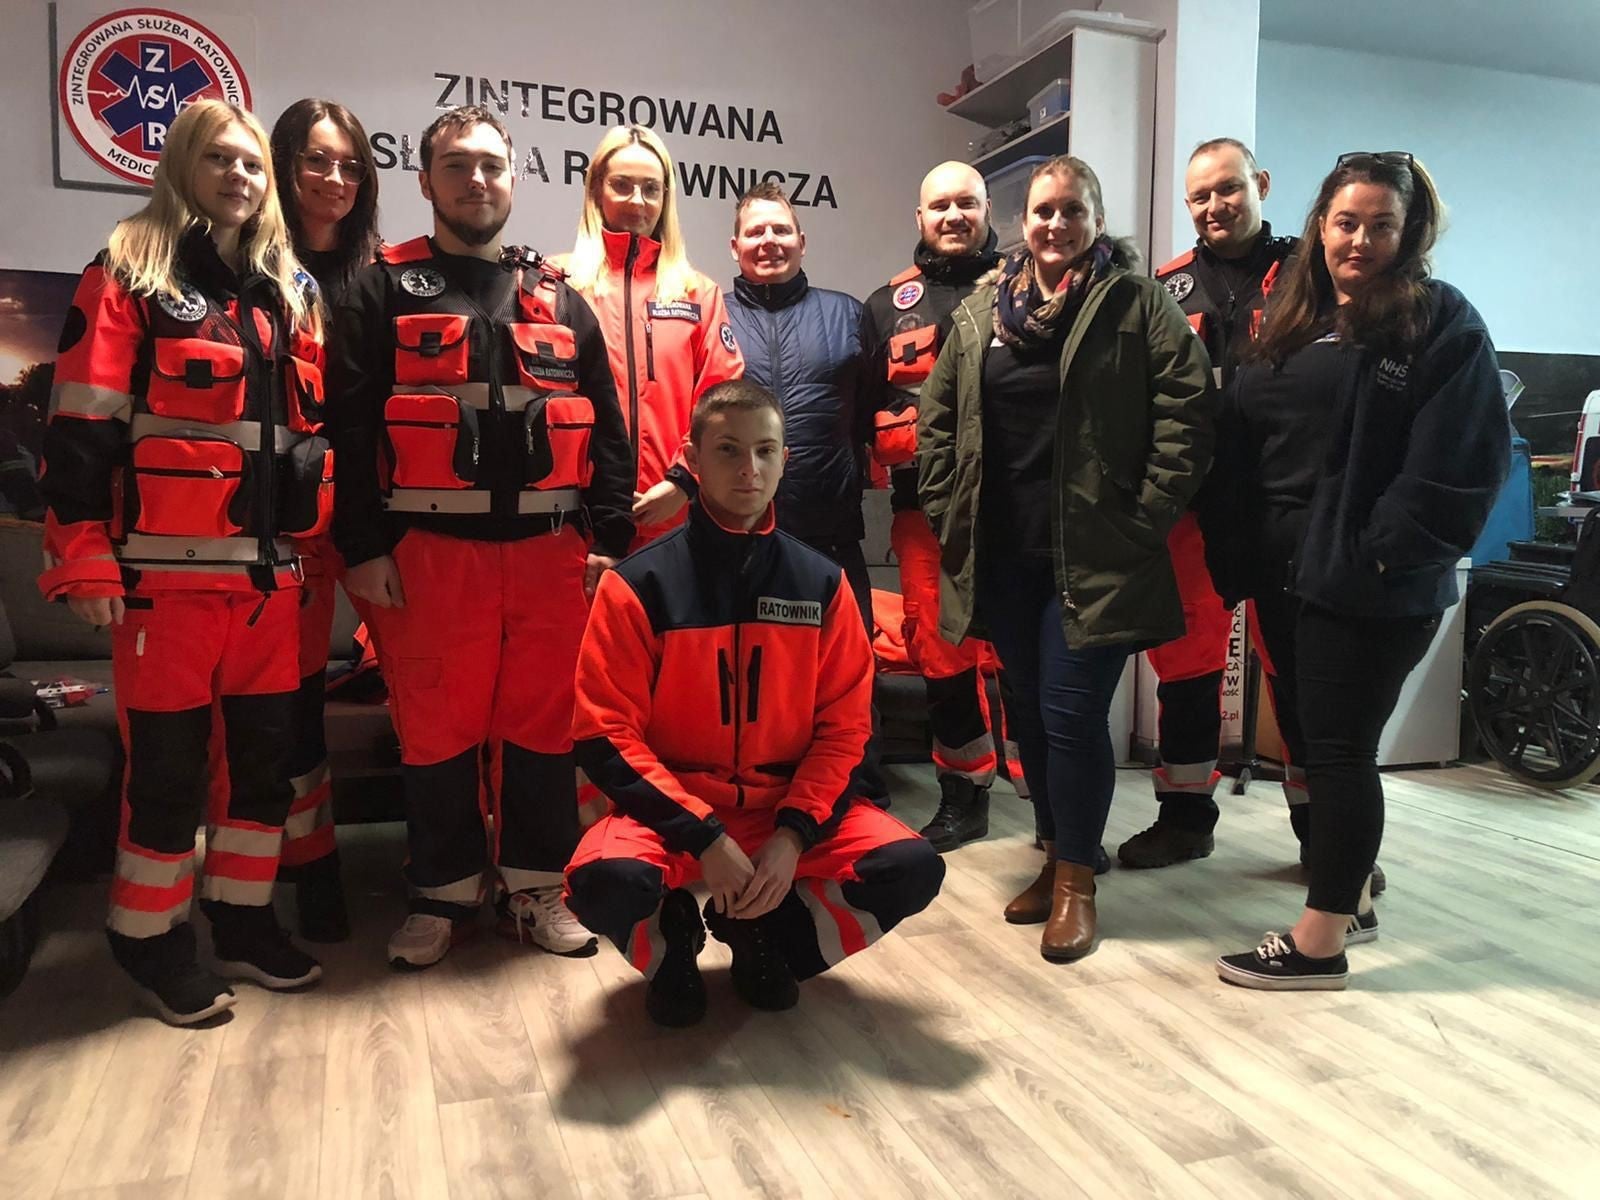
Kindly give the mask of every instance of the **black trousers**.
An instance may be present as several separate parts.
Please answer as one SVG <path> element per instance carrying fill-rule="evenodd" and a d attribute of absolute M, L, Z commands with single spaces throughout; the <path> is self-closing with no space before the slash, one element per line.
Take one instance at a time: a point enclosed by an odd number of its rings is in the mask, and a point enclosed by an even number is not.
<path fill-rule="evenodd" d="M 1439 616 L 1400 618 L 1354 617 L 1303 604 L 1286 594 L 1257 600 L 1258 620 L 1281 685 L 1286 680 L 1298 715 L 1311 809 L 1307 860 L 1310 876 L 1307 906 L 1317 911 L 1354 914 L 1381 843 L 1384 820 L 1383 792 L 1376 762 L 1379 741 L 1407 677 L 1424 656 L 1440 624 Z M 1288 697 L 1278 692 L 1280 715 Z"/>
<path fill-rule="evenodd" d="M 871 583 L 860 540 L 837 541 L 802 539 L 810 547 L 829 558 L 840 566 L 857 604 L 870 643 L 875 634 L 871 595 Z M 882 772 L 881 753 L 881 721 L 879 709 L 874 701 L 871 712 L 872 734 L 865 750 L 862 766 L 857 770 L 857 784 L 863 797 L 875 801 L 887 799 L 888 788 Z"/>

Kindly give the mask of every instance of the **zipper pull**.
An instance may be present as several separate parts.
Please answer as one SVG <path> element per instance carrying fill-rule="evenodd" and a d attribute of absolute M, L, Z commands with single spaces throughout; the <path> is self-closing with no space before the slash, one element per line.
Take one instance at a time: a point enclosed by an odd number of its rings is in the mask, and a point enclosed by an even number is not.
<path fill-rule="evenodd" d="M 264 610 L 268 598 L 266 594 L 263 594 L 261 599 L 249 617 L 246 622 L 247 627 L 254 627 Z"/>
<path fill-rule="evenodd" d="M 215 478 L 220 479 L 225 477 L 220 468 L 213 464 L 209 468 L 209 473 Z"/>

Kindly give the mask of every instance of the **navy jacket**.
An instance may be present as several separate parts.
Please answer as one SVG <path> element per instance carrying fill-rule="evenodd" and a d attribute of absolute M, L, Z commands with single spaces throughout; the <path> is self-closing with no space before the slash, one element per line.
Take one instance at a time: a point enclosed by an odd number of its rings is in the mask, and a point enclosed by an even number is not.
<path fill-rule="evenodd" d="M 745 359 L 745 376 L 774 392 L 783 406 L 789 457 L 775 502 L 778 527 L 801 540 L 816 543 L 860 541 L 864 534 L 862 511 L 866 433 L 861 388 L 860 303 L 844 293 L 810 287 L 803 271 L 785 285 L 756 285 L 739 276 L 726 298 L 729 319 Z"/>
<path fill-rule="evenodd" d="M 1276 583 L 1319 607 L 1358 617 L 1405 617 L 1438 614 L 1459 599 L 1454 566 L 1475 544 L 1509 471 L 1511 433 L 1494 348 L 1481 316 L 1456 288 L 1437 280 L 1428 282 L 1432 311 L 1427 334 L 1412 355 L 1399 357 L 1368 351 L 1341 395 L 1321 478 L 1312 499 L 1305 536 L 1294 564 L 1258 563 L 1241 532 L 1249 523 L 1229 510 L 1228 497 L 1242 498 L 1251 466 L 1226 396 L 1214 472 L 1219 486 L 1201 513 L 1213 578 L 1226 603 L 1257 594 Z"/>

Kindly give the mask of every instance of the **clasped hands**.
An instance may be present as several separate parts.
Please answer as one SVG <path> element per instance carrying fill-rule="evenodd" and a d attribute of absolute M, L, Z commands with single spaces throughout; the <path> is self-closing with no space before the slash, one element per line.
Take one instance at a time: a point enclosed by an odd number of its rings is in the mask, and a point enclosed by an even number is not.
<path fill-rule="evenodd" d="M 783 900 L 792 886 L 802 847 L 800 836 L 788 828 L 778 828 L 752 858 L 725 832 L 700 856 L 702 872 L 716 911 L 732 919 L 753 920 L 773 911 Z"/>

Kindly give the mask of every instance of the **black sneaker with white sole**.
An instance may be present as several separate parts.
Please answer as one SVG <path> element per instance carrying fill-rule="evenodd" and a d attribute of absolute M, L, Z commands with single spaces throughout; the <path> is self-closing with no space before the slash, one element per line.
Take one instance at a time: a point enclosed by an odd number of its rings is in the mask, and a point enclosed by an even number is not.
<path fill-rule="evenodd" d="M 1355 915 L 1349 918 L 1345 939 L 1346 946 L 1373 942 L 1379 938 L 1377 913 L 1370 909 L 1367 913 Z"/>
<path fill-rule="evenodd" d="M 270 990 L 283 991 L 305 987 L 320 980 L 322 972 L 319 962 L 295 946 L 278 922 L 271 906 L 246 906 L 214 901 L 202 901 L 201 907 L 211 922 L 217 969 L 224 977 L 248 980 Z"/>
<path fill-rule="evenodd" d="M 198 964 L 193 928 L 187 922 L 152 938 L 132 938 L 107 930 L 113 957 L 135 983 L 141 1000 L 161 1016 L 168 1024 L 181 1027 L 199 1024 L 228 1012 L 236 1002 L 236 995 L 227 983 Z"/>
<path fill-rule="evenodd" d="M 1269 931 L 1254 951 L 1218 957 L 1216 964 L 1219 976 L 1223 981 L 1244 987 L 1262 990 L 1345 990 L 1348 978 L 1348 962 L 1344 953 L 1325 958 L 1314 958 L 1303 954 L 1295 948 L 1292 936 Z"/>
<path fill-rule="evenodd" d="M 646 994 L 646 1012 L 656 1024 L 672 1028 L 681 1028 L 696 1024 L 704 1018 L 707 1007 L 706 986 L 697 964 L 697 956 L 705 946 L 706 932 L 699 908 L 692 894 L 681 888 L 670 891 L 664 898 L 659 916 L 659 928 L 664 947 L 661 960 L 649 982 Z"/>

